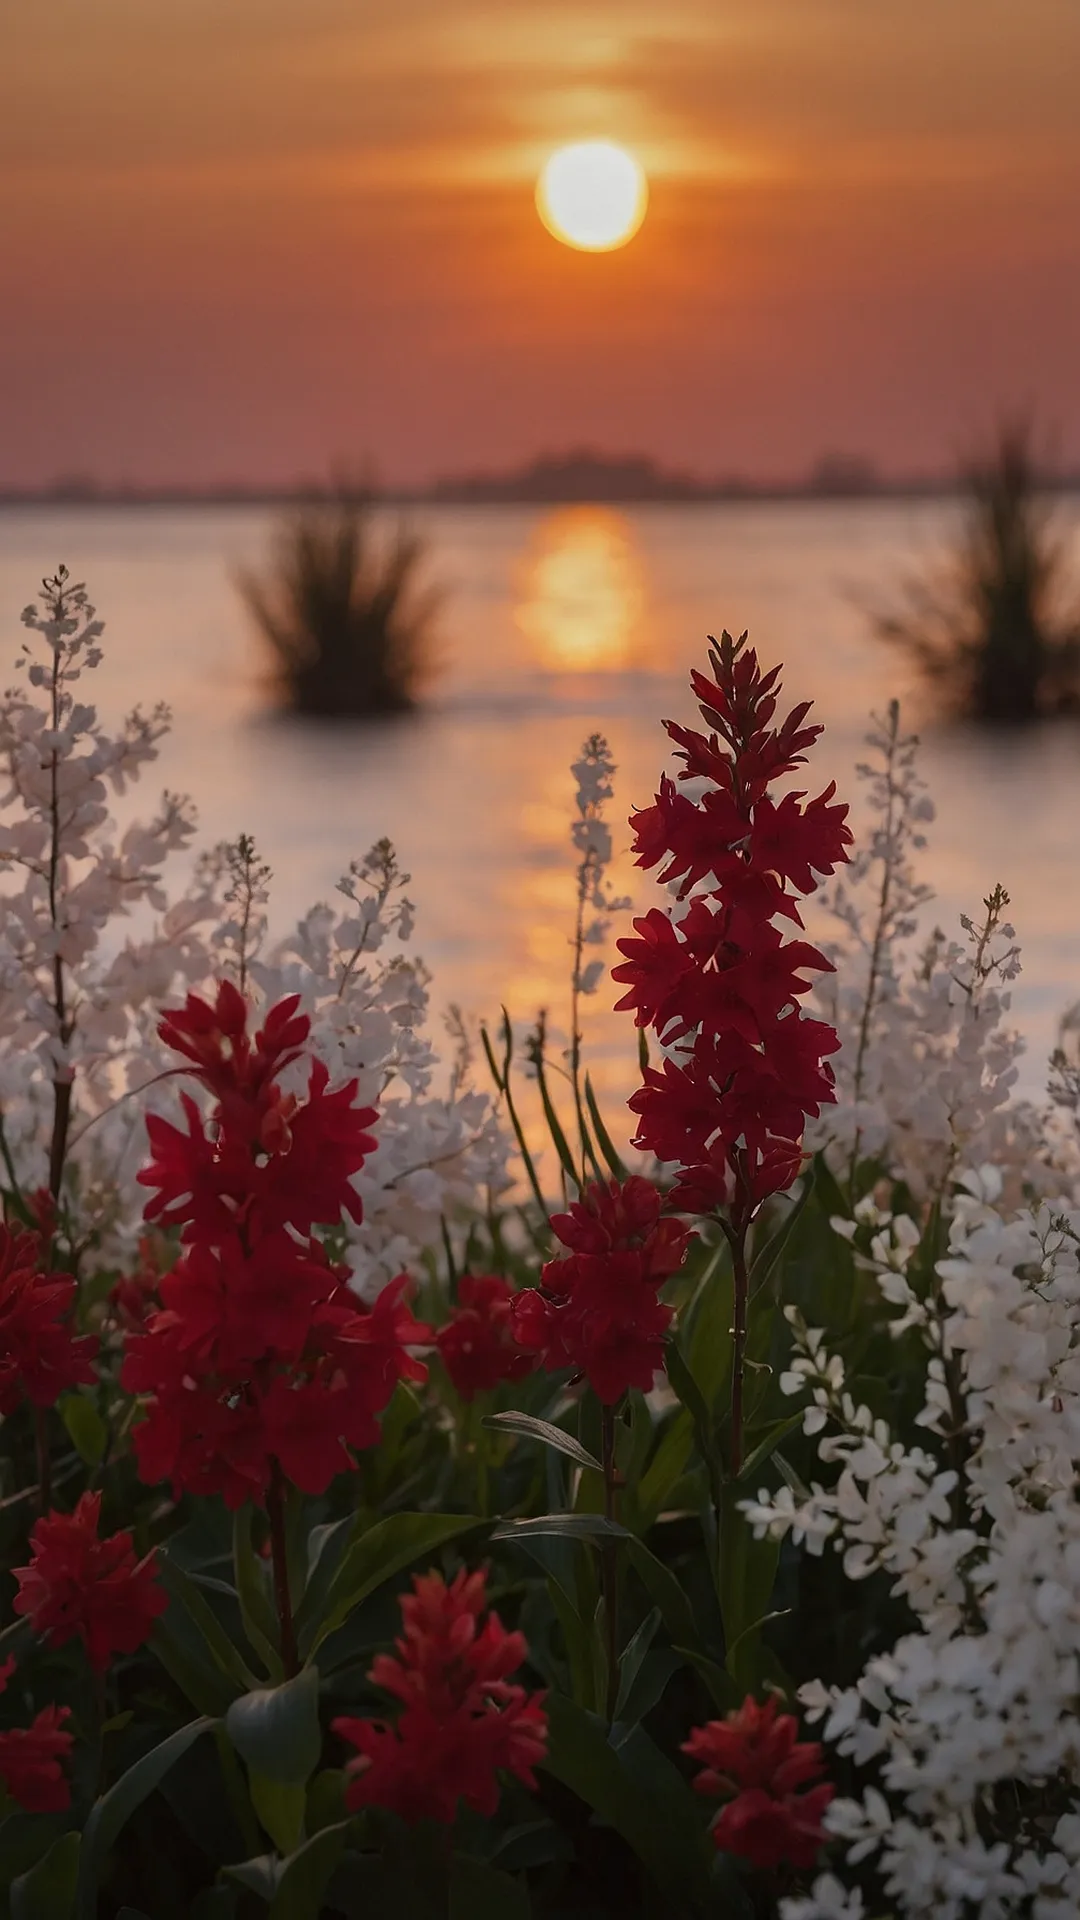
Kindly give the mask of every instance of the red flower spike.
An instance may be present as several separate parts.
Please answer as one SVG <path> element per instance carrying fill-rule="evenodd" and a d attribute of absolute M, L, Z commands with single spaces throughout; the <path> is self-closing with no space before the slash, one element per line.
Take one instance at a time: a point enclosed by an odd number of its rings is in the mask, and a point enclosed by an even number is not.
<path fill-rule="evenodd" d="M 98 1347 L 94 1336 L 78 1336 L 71 1331 L 70 1318 L 76 1295 L 76 1282 L 70 1274 L 41 1270 L 41 1243 L 36 1233 L 16 1231 L 0 1225 L 0 1416 L 12 1415 L 24 1397 L 40 1408 L 54 1405 L 61 1393 L 76 1385 L 93 1383 L 95 1375 L 91 1361 Z"/>
<path fill-rule="evenodd" d="M 780 668 L 762 674 L 754 650 L 726 635 L 710 649 L 711 676 L 691 675 L 709 735 L 666 722 L 689 778 L 709 784 L 694 801 L 664 775 L 654 805 L 633 816 L 637 860 L 692 899 L 679 916 L 654 910 L 634 922 L 634 938 L 618 941 L 624 958 L 612 975 L 626 989 L 617 1006 L 657 1033 L 670 1054 L 628 1103 L 640 1122 L 634 1143 L 677 1169 L 673 1201 L 687 1210 L 727 1211 L 731 1228 L 740 1235 L 770 1196 L 786 1189 L 799 1172 L 804 1123 L 835 1098 L 833 1076 L 824 1059 L 840 1045 L 832 1029 L 803 1015 L 800 1004 L 816 973 L 832 969 L 826 957 L 806 941 L 783 939 L 777 920 L 803 927 L 797 902 L 848 857 L 847 807 L 833 802 L 834 786 L 808 802 L 803 792 L 772 798 L 768 787 L 803 762 L 821 727 L 804 725 L 810 704 L 803 702 L 775 726 Z"/>
<path fill-rule="evenodd" d="M 175 1491 L 220 1496 L 232 1508 L 265 1498 L 276 1462 L 286 1477 L 306 1492 L 322 1493 L 336 1474 L 354 1467 L 356 1451 L 378 1441 L 378 1419 L 400 1378 L 425 1376 L 408 1348 L 429 1343 L 431 1331 L 415 1320 L 402 1297 L 408 1282 L 403 1275 L 368 1309 L 348 1291 L 348 1270 L 334 1266 L 312 1229 L 363 1217 L 352 1180 L 373 1148 L 374 1109 L 355 1106 L 356 1081 L 331 1090 L 326 1065 L 311 1061 L 305 1096 L 283 1090 L 277 1077 L 301 1057 L 310 1031 L 295 994 L 272 1006 L 254 1037 L 248 1035 L 248 1007 L 234 986 L 224 981 L 211 1004 L 193 994 L 159 1028 L 216 1099 L 207 1117 L 183 1094 L 184 1129 L 154 1115 L 147 1123 L 153 1159 L 139 1178 L 151 1190 L 146 1219 L 182 1229 L 184 1254 L 159 1286 L 160 1307 L 129 1331 L 121 1380 L 129 1391 L 149 1396 L 145 1417 L 133 1434 L 140 1475 L 148 1482 L 170 1481 Z"/>
<path fill-rule="evenodd" d="M 459 1280 L 456 1306 L 449 1319 L 434 1335 L 438 1353 L 454 1387 L 463 1399 L 470 1402 L 479 1392 L 491 1391 L 503 1382 L 521 1379 L 533 1370 L 535 1362 L 514 1340 L 510 1317 L 515 1292 L 503 1277 L 465 1275 Z"/>
<path fill-rule="evenodd" d="M 651 1182 L 634 1175 L 624 1182 L 590 1183 L 567 1213 L 551 1216 L 552 1231 L 570 1251 L 568 1258 L 547 1262 L 541 1271 L 540 1286 L 517 1293 L 512 1304 L 514 1338 L 548 1370 L 568 1368 L 585 1377 L 604 1404 L 615 1404 L 630 1387 L 649 1391 L 664 1362 L 664 1338 L 674 1314 L 658 1297 L 661 1285 L 682 1266 L 695 1234 L 678 1220 L 661 1216 L 661 1197 Z"/>
<path fill-rule="evenodd" d="M 722 1720 L 694 1729 L 682 1750 L 703 1767 L 694 1784 L 699 1792 L 728 1800 L 712 1825 L 716 1848 L 742 1856 L 759 1869 L 774 1870 L 785 1864 L 800 1869 L 810 1869 L 827 1837 L 821 1822 L 836 1789 L 823 1778 L 822 1749 L 818 1742 L 799 1742 L 796 1718 L 779 1712 L 775 1696 L 760 1706 L 749 1695 L 742 1707 Z"/>
<path fill-rule="evenodd" d="M 461 1801 L 487 1819 L 498 1807 L 500 1772 L 508 1772 L 532 1789 L 536 1784 L 534 1769 L 546 1752 L 547 1725 L 542 1693 L 529 1694 L 509 1679 L 528 1653 L 522 1634 L 508 1632 L 494 1612 L 484 1618 L 486 1575 L 461 1571 L 448 1587 L 438 1573 L 414 1577 L 414 1592 L 401 1600 L 403 1630 L 392 1655 L 379 1655 L 367 1677 L 402 1703 L 396 1725 L 347 1717 L 333 1721 L 333 1730 L 359 1750 L 347 1768 L 346 1805 L 351 1813 L 369 1805 L 387 1808 L 411 1824 L 427 1818 L 451 1826 Z"/>
<path fill-rule="evenodd" d="M 153 1553 L 136 1562 L 131 1533 L 125 1530 L 103 1539 L 97 1537 L 102 1495 L 85 1493 L 71 1515 L 53 1513 L 39 1520 L 31 1533 L 32 1557 L 29 1566 L 14 1570 L 19 1589 L 12 1605 L 15 1613 L 28 1616 L 35 1632 L 57 1647 L 76 1637 L 83 1639 L 92 1667 L 104 1672 L 114 1652 L 133 1653 L 149 1637 L 154 1621 L 167 1609 L 168 1597 L 157 1582 Z"/>

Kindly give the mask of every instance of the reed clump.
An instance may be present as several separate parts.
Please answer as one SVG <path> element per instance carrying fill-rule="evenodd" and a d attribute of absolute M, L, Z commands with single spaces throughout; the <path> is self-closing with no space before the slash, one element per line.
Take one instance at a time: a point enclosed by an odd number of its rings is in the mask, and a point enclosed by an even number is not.
<path fill-rule="evenodd" d="M 263 573 L 245 569 L 237 576 L 240 592 L 273 657 L 277 686 L 287 707 L 299 714 L 323 718 L 369 718 L 409 712 L 416 707 L 432 669 L 433 624 L 442 595 L 423 579 L 428 550 L 423 537 L 403 523 L 385 531 L 377 528 L 371 495 L 341 495 L 298 507 L 279 526 L 268 565 Z"/>
<path fill-rule="evenodd" d="M 954 550 L 938 567 L 903 582 L 899 607 L 872 616 L 878 636 L 903 648 L 915 661 L 950 716 L 1010 726 L 1080 709 L 1080 600 L 1069 577 L 1068 559 L 1033 451 L 1030 427 L 1014 423 L 1001 427 L 994 445 L 968 465 L 964 473 L 965 514 Z"/>

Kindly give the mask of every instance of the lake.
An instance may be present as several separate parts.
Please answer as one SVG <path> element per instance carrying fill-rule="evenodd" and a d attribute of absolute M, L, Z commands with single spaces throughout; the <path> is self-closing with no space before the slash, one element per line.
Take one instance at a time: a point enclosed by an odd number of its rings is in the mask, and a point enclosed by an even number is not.
<path fill-rule="evenodd" d="M 707 633 L 747 628 L 765 663 L 784 661 L 786 694 L 813 698 L 827 731 L 813 755 L 813 791 L 834 777 L 844 797 L 859 799 L 853 775 L 868 714 L 898 695 L 912 726 L 925 717 L 907 664 L 871 635 L 865 605 L 887 601 L 904 571 L 943 548 L 958 511 L 954 503 L 868 501 L 550 508 L 415 508 L 409 517 L 431 542 L 430 573 L 446 590 L 438 673 L 421 717 L 375 727 L 343 728 L 282 720 L 273 713 L 261 654 L 234 586 L 235 568 L 265 555 L 276 515 L 244 507 L 9 507 L 0 512 L 0 610 L 10 660 L 20 644 L 19 614 L 41 576 L 62 560 L 88 587 L 108 630 L 92 694 L 105 714 L 166 699 L 175 725 L 142 802 L 149 809 L 162 785 L 194 794 L 207 843 L 250 830 L 274 870 L 273 921 L 281 929 L 331 888 L 348 861 L 384 834 L 396 843 L 419 911 L 415 946 L 433 969 L 433 1001 L 496 1017 L 501 1001 L 525 1019 L 543 1004 L 557 1021 L 565 1007 L 573 902 L 569 764 L 587 733 L 606 733 L 618 764 L 614 885 L 646 906 L 652 884 L 630 864 L 625 814 L 650 798 L 666 756 L 660 716 L 695 717 L 685 676 L 704 662 Z M 1013 739 L 924 728 L 923 766 L 938 810 L 922 872 L 937 894 L 933 915 L 949 933 L 998 880 L 1008 888 L 1025 964 L 1013 1008 L 1030 1043 L 1024 1086 L 1037 1092 L 1060 1012 L 1080 995 L 1077 819 L 1080 815 L 1080 728 L 1059 725 Z M 587 1034 L 598 1078 L 613 1093 L 633 1083 L 634 1051 L 630 1021 L 607 1013 L 615 993 L 604 989 L 590 1007 Z M 1080 556 L 1080 499 L 1061 502 L 1061 524 Z"/>

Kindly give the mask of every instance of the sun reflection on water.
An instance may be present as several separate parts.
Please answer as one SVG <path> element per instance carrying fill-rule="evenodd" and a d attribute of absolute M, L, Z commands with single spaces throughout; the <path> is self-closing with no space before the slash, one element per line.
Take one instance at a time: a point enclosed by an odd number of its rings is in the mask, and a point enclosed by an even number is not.
<path fill-rule="evenodd" d="M 645 596 L 644 572 L 629 521 L 611 509 L 585 505 L 553 511 L 540 522 L 521 561 L 514 614 L 516 623 L 534 647 L 541 663 L 554 672 L 618 671 L 638 664 Z"/>

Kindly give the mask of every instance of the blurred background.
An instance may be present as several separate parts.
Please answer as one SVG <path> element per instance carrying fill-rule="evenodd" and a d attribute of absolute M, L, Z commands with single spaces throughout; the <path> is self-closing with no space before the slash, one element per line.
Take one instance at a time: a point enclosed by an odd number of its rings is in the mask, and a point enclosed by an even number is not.
<path fill-rule="evenodd" d="M 0 614 L 13 660 L 20 609 L 59 560 L 87 583 L 108 627 L 95 695 L 106 709 L 166 698 L 176 714 L 161 777 L 197 797 L 207 841 L 250 830 L 275 872 L 274 922 L 283 928 L 383 833 L 409 869 L 436 998 L 488 1016 L 564 1005 L 574 898 L 569 764 L 587 733 L 606 732 L 618 765 L 614 884 L 645 907 L 651 884 L 630 867 L 624 814 L 649 800 L 666 754 L 660 716 L 689 717 L 688 667 L 704 662 L 706 634 L 743 629 L 828 725 L 812 774 L 851 795 L 867 714 L 900 696 L 938 808 L 924 869 L 947 931 L 999 881 L 1009 889 L 1025 962 L 1014 1005 L 1029 1040 L 1027 1090 L 1038 1091 L 1060 1012 L 1080 994 L 1078 873 L 1080 578 L 1080 125 L 1075 110 L 1080 14 L 1071 0 L 667 0 L 399 1 L 393 10 L 361 0 L 41 0 L 0 23 Z M 552 156 L 583 142 L 612 144 L 633 163 L 639 194 L 622 228 L 584 160 L 561 209 L 536 188 Z M 600 1082 L 633 1078 L 632 1039 L 602 986 L 585 1033 Z"/>

